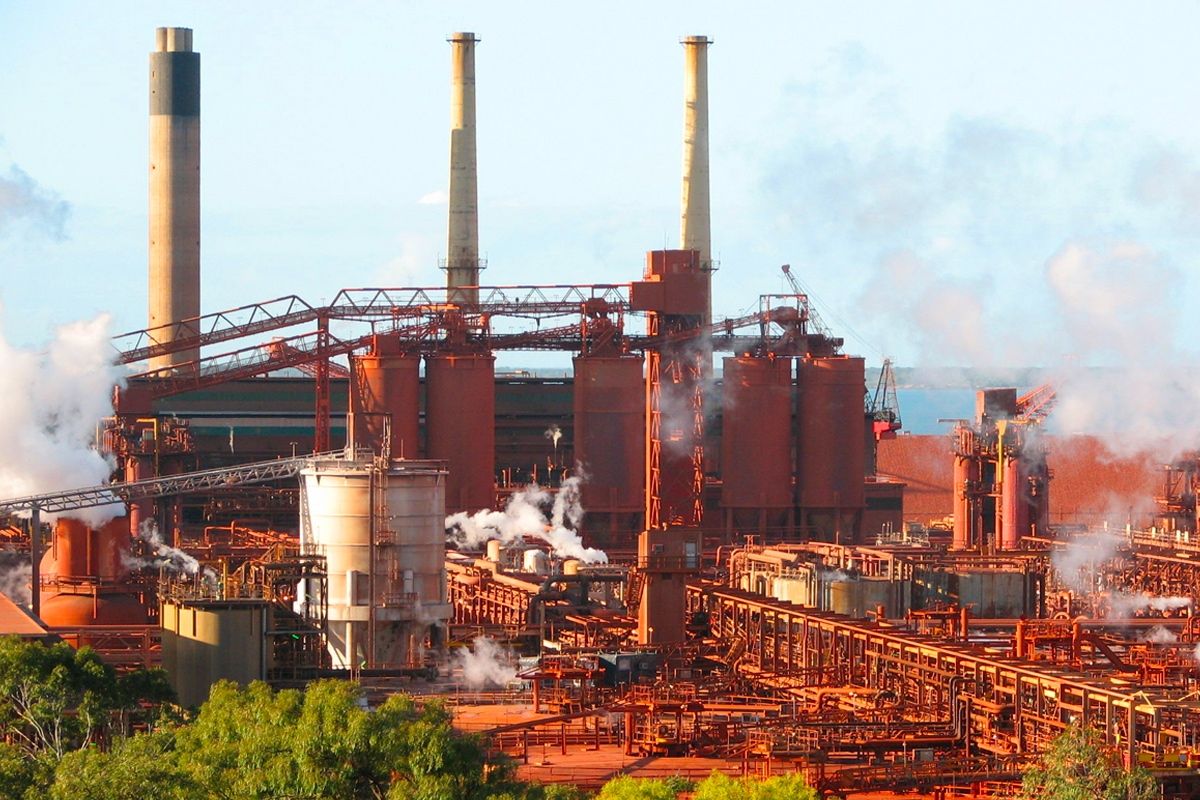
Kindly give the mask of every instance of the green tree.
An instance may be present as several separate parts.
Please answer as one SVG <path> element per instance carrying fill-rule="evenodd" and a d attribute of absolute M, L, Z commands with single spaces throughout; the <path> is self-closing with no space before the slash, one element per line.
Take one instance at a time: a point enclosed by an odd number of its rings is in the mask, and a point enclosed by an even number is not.
<path fill-rule="evenodd" d="M 763 780 L 744 778 L 736 778 L 714 771 L 696 786 L 694 800 L 817 800 L 817 793 L 799 773 L 773 777 Z"/>
<path fill-rule="evenodd" d="M 216 685 L 194 721 L 177 730 L 175 756 L 194 784 L 205 787 L 215 796 L 233 800 L 268 796 L 377 800 L 480 800 L 508 792 L 523 796 L 523 786 L 512 781 L 509 763 L 489 764 L 479 739 L 455 734 L 450 727 L 450 714 L 437 702 L 419 708 L 410 698 L 395 696 L 373 711 L 366 708 L 358 685 L 342 681 L 318 681 L 303 692 L 292 690 L 275 692 L 260 682 L 244 688 L 225 682 Z"/>
<path fill-rule="evenodd" d="M 30 756 L 45 751 L 60 759 L 67 750 L 88 746 L 110 721 L 112 711 L 120 706 L 115 672 L 87 646 L 77 650 L 62 642 L 49 647 L 36 643 L 27 643 L 15 637 L 0 638 L 0 729 Z"/>
<path fill-rule="evenodd" d="M 1160 795 L 1158 783 L 1146 770 L 1136 765 L 1126 770 L 1116 749 L 1105 743 L 1097 730 L 1074 724 L 1053 740 L 1036 765 L 1024 774 L 1021 797 L 1030 800 L 1152 800 Z"/>
<path fill-rule="evenodd" d="M 0 797 L 7 798 L 21 798 L 35 783 L 36 765 L 25 753 L 15 746 L 0 742 Z"/>
<path fill-rule="evenodd" d="M 164 800 L 198 800 L 212 796 L 205 788 L 194 783 L 179 765 L 174 752 L 174 734 L 168 730 L 118 740 L 110 752 L 103 752 L 95 748 L 67 753 L 58 765 L 48 795 L 51 800 L 127 800 L 131 798 L 160 798 Z"/>
<path fill-rule="evenodd" d="M 607 782 L 596 796 L 596 800 L 675 800 L 679 791 L 665 780 L 651 779 L 638 779 L 623 774 Z"/>

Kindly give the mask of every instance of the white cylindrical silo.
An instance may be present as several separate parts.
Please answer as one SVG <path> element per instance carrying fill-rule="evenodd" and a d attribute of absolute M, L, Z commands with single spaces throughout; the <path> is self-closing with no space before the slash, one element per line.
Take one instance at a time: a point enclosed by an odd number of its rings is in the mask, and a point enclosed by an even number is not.
<path fill-rule="evenodd" d="M 335 667 L 352 669 L 362 667 L 385 669 L 412 667 L 429 625 L 443 625 L 450 615 L 444 579 L 445 529 L 445 469 L 439 462 L 394 460 L 388 469 L 379 469 L 372 460 L 317 459 L 302 471 L 301 551 L 325 557 L 328 580 L 329 649 Z"/>

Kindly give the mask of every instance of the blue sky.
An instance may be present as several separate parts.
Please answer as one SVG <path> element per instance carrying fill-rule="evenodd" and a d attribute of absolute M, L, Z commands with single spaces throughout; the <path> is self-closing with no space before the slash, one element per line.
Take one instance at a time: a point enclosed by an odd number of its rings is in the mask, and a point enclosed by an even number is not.
<path fill-rule="evenodd" d="M 886 353 L 903 365 L 1117 363 L 1149 353 L 1165 362 L 1195 356 L 1200 195 L 1198 94 L 1200 9 L 1195 2 L 713 3 L 150 3 L 0 3 L 0 296 L 3 331 L 17 345 L 45 341 L 54 326 L 107 312 L 117 333 L 146 324 L 147 57 L 158 25 L 193 27 L 203 71 L 203 309 L 208 312 L 294 293 L 316 303 L 349 286 L 438 285 L 445 244 L 445 206 L 436 202 L 447 183 L 450 32 L 477 32 L 481 245 L 489 260 L 487 284 L 617 282 L 638 278 L 645 250 L 678 246 L 684 35 L 706 34 L 715 41 L 709 53 L 716 314 L 734 315 L 757 307 L 757 295 L 784 290 L 778 266 L 789 262 L 836 333 L 873 365 Z"/>

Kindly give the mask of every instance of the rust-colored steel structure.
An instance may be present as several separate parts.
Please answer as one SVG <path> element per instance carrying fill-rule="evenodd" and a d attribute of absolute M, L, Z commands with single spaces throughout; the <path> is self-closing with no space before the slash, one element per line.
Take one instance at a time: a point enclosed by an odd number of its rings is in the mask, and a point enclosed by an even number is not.
<path fill-rule="evenodd" d="M 1016 657 L 1002 650 L 965 641 L 949 641 L 880 622 L 845 617 L 727 587 L 695 582 L 688 585 L 689 612 L 706 614 L 715 636 L 739 643 L 736 670 L 758 685 L 796 696 L 835 685 L 863 696 L 885 697 L 907 720 L 953 725 L 955 742 L 967 751 L 1003 755 L 1041 751 L 1073 721 L 1092 726 L 1130 762 L 1162 763 L 1200 740 L 1200 702 L 1172 687 L 1132 678 L 1113 669 L 1086 672 L 1078 665 L 1046 663 L 1046 652 L 1035 661 L 1020 656 L 1032 654 L 1031 631 L 1015 620 Z M 1103 646 L 1100 637 L 1083 634 L 1067 620 L 1053 640 L 1077 651 L 1084 639 L 1093 647 Z"/>
<path fill-rule="evenodd" d="M 792 357 L 731 357 L 723 360 L 723 408 L 721 442 L 722 483 L 721 504 L 726 511 L 726 527 L 730 530 L 778 533 L 787 523 L 793 509 L 792 458 L 794 436 L 792 428 Z"/>
<path fill-rule="evenodd" d="M 978 519 L 981 513 L 980 503 L 981 467 L 979 460 L 971 458 L 968 454 L 973 450 L 972 440 L 973 434 L 969 429 L 959 428 L 959 446 L 953 461 L 953 531 L 952 548 L 956 550 L 966 550 L 975 545 L 970 535 L 979 528 Z"/>
<path fill-rule="evenodd" d="M 120 579 L 129 572 L 124 562 L 130 551 L 129 519 L 119 516 L 98 529 L 77 520 L 63 517 L 56 523 L 52 545 L 43 558 L 40 571 L 41 597 L 39 616 L 49 626 L 145 624 L 148 620 L 145 606 L 131 589 L 120 584 Z"/>
<path fill-rule="evenodd" d="M 708 276 L 701 266 L 698 250 L 666 250 L 648 252 L 644 279 L 631 287 L 631 308 L 647 313 L 647 328 L 650 338 L 659 337 L 660 345 L 646 351 L 647 374 L 646 497 L 645 524 L 649 529 L 673 525 L 691 526 L 700 525 L 703 515 L 704 461 L 704 423 L 703 390 L 705 363 L 712 346 L 706 341 L 711 333 L 703 325 L 708 303 Z"/>
<path fill-rule="evenodd" d="M 453 513 L 491 508 L 494 502 L 495 400 L 495 357 L 490 353 L 448 354 L 426 357 L 426 456 L 431 459 L 447 461 L 449 471 L 446 488 L 446 512 Z"/>
<path fill-rule="evenodd" d="M 865 365 L 862 358 L 844 357 L 800 358 L 797 363 L 796 503 L 801 515 L 799 523 L 812 538 L 831 541 L 855 536 L 865 503 L 864 482 L 867 424 L 864 407 L 865 387 Z"/>
<path fill-rule="evenodd" d="M 418 458 L 420 453 L 419 429 L 420 415 L 420 356 L 400 353 L 398 338 L 378 336 L 370 354 L 350 357 L 351 375 L 349 401 L 354 445 L 382 454 L 386 448 L 390 459 Z"/>
<path fill-rule="evenodd" d="M 954 535 L 951 547 L 960 550 L 978 548 L 1018 549 L 1026 537 L 1043 537 L 1049 530 L 1049 492 L 1050 472 L 1047 462 L 1047 447 L 1039 429 L 1047 408 L 1053 403 L 1054 393 L 1046 387 L 1040 387 L 1021 397 L 1011 388 L 988 389 L 977 392 L 975 421 L 960 421 L 955 430 L 954 469 Z"/>
<path fill-rule="evenodd" d="M 639 527 L 637 517 L 643 512 L 645 464 L 645 398 L 644 359 L 634 356 L 582 356 L 574 359 L 574 450 L 576 462 L 581 465 L 585 478 L 582 501 L 587 510 L 586 527 L 593 541 L 612 541 L 617 531 L 630 531 Z"/>

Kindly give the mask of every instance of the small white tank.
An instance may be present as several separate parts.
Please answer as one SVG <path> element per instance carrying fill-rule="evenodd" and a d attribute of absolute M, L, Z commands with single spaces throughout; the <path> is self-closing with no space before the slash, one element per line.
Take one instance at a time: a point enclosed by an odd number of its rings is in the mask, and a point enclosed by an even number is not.
<path fill-rule="evenodd" d="M 550 560 L 548 555 L 544 551 L 536 549 L 525 550 L 523 557 L 523 571 L 527 573 L 531 573 L 539 575 L 548 575 L 550 570 Z"/>

